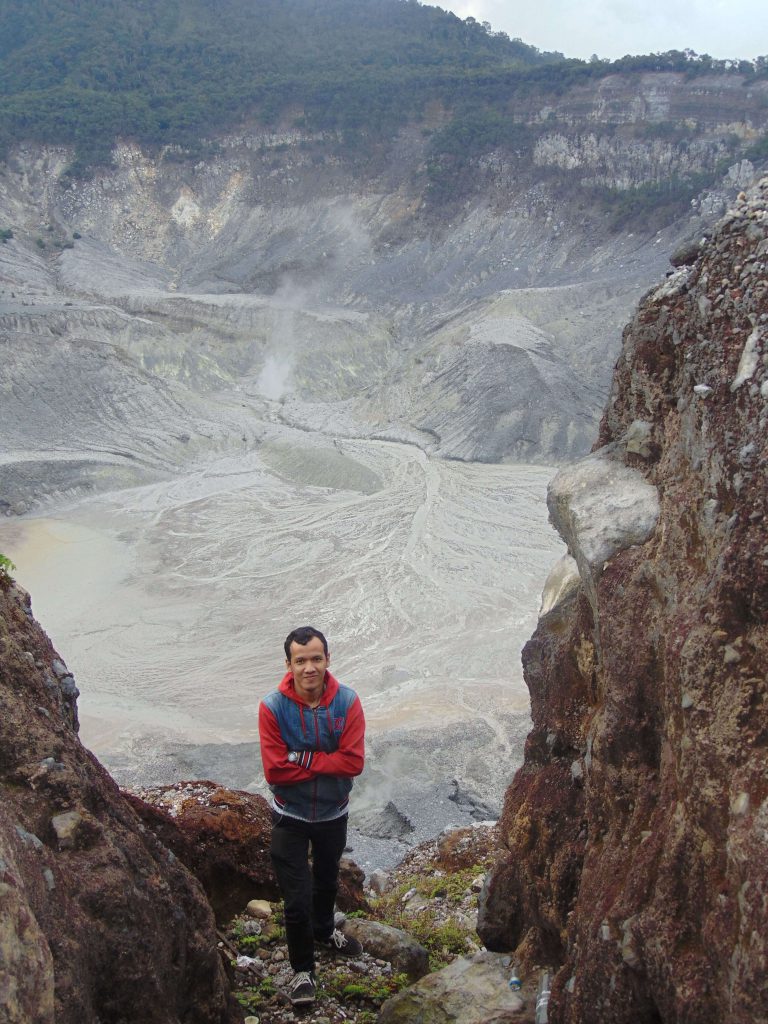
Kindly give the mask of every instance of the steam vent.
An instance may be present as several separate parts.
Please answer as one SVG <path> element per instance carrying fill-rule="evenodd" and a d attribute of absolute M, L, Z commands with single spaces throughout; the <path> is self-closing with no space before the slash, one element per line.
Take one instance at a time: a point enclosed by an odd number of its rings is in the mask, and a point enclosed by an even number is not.
<path fill-rule="evenodd" d="M 768 1019 L 768 928 L 768 716 L 766 674 L 768 655 L 768 533 L 766 526 L 766 429 L 768 425 L 768 178 L 739 199 L 711 236 L 689 251 L 663 285 L 648 293 L 626 331 L 597 445 L 590 456 L 556 475 L 549 492 L 550 517 L 570 550 L 545 591 L 544 612 L 523 656 L 534 716 L 523 766 L 507 793 L 501 826 L 508 854 L 484 887 L 479 932 L 490 949 L 517 950 L 521 965 L 550 966 L 555 972 L 548 1017 L 553 1024 L 666 1022 L 750 1024 Z"/>

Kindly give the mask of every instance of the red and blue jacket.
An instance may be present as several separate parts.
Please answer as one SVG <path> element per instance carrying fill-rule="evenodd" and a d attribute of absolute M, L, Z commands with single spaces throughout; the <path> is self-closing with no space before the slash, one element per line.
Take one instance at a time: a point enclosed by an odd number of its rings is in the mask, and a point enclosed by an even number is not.
<path fill-rule="evenodd" d="M 277 688 L 261 702 L 259 709 L 259 729 L 261 753 L 265 776 L 273 795 L 273 809 L 278 813 L 308 821 L 330 820 L 346 814 L 353 778 L 362 772 L 364 764 L 364 716 L 359 696 L 326 671 L 324 692 L 318 706 L 312 709 L 295 693 L 292 673 L 287 673 Z M 299 752 L 298 762 L 288 761 L 290 751 Z"/>

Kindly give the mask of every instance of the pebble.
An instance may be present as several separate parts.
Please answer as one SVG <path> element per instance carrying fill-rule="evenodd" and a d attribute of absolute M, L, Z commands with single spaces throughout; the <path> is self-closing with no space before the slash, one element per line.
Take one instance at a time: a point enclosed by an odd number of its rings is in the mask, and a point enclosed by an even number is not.
<path fill-rule="evenodd" d="M 246 913 L 255 918 L 265 920 L 272 916 L 272 910 L 268 901 L 256 899 L 250 901 L 246 907 Z"/>
<path fill-rule="evenodd" d="M 252 919 L 243 921 L 241 927 L 241 934 L 248 936 L 259 935 L 262 931 L 262 925 L 258 920 Z"/>

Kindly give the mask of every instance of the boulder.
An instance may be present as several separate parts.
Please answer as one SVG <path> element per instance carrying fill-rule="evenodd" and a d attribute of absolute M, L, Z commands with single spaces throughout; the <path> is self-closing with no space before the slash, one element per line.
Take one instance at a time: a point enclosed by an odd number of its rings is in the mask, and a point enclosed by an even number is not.
<path fill-rule="evenodd" d="M 202 883 L 219 923 L 225 924 L 253 900 L 278 901 L 281 896 L 270 858 L 271 814 L 268 804 L 261 796 L 221 786 L 208 780 L 197 780 L 124 792 L 125 796 L 144 822 Z M 343 857 L 341 861 L 337 905 L 343 912 L 368 908 L 363 891 L 364 873 L 351 859 Z"/>
<path fill-rule="evenodd" d="M 255 899 L 248 902 L 246 909 L 246 913 L 255 918 L 262 920 L 269 919 L 272 915 L 272 907 L 268 900 Z"/>
<path fill-rule="evenodd" d="M 362 944 L 366 953 L 391 963 L 394 970 L 405 974 L 412 979 L 419 979 L 429 972 L 428 951 L 406 932 L 379 922 L 360 918 L 346 919 L 344 931 Z"/>
<path fill-rule="evenodd" d="M 385 1002 L 378 1017 L 378 1024 L 475 1024 L 512 1024 L 519 1020 L 525 1005 L 520 995 L 509 987 L 510 970 L 507 957 L 484 951 L 469 959 L 460 958 L 441 970 L 425 977 Z"/>

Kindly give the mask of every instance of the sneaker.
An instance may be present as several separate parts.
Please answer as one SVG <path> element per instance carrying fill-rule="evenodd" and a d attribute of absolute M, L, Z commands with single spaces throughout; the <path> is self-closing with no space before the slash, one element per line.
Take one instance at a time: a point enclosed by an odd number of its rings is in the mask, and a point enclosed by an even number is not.
<path fill-rule="evenodd" d="M 309 1005 L 315 1001 L 317 985 L 314 976 L 311 972 L 297 972 L 294 977 L 289 989 L 289 998 L 292 1005 L 297 1006 Z"/>
<path fill-rule="evenodd" d="M 362 954 L 363 948 L 360 942 L 354 938 L 346 935 L 339 929 L 335 929 L 327 939 L 316 941 L 320 946 L 325 949 L 336 955 L 352 957 L 356 957 Z"/>

